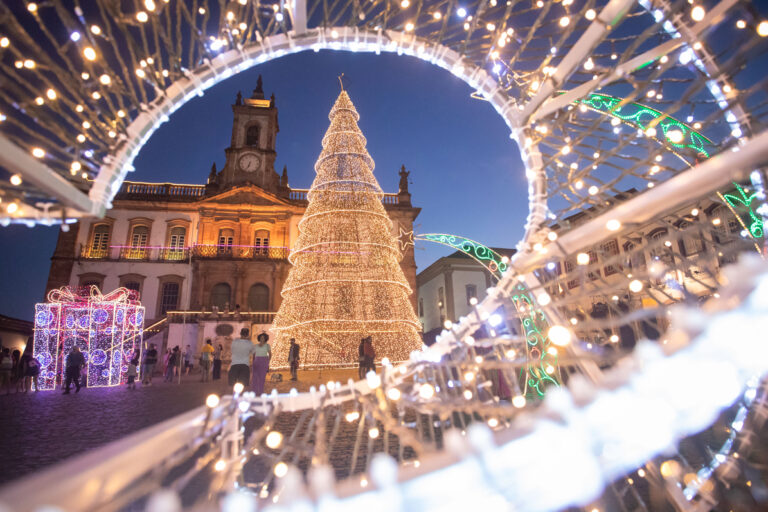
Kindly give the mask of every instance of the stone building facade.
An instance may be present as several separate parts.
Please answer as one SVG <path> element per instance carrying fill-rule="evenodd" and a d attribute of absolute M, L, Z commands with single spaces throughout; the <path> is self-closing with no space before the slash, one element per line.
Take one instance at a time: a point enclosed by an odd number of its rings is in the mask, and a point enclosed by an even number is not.
<path fill-rule="evenodd" d="M 47 288 L 95 284 L 104 292 L 123 286 L 137 290 L 147 313 L 147 325 L 173 311 L 199 312 L 203 317 L 185 317 L 197 324 L 208 313 L 276 313 L 281 301 L 281 289 L 291 267 L 287 258 L 298 236 L 298 224 L 308 204 L 307 190 L 290 188 L 285 167 L 279 175 L 275 169 L 278 114 L 274 96 L 265 100 L 260 80 L 250 99 L 239 94 L 232 108 L 234 114 L 231 144 L 225 151 L 226 162 L 220 171 L 213 165 L 206 185 L 125 182 L 113 201 L 113 207 L 103 219 L 86 219 L 60 234 L 52 260 Z M 392 222 L 392 234 L 397 237 L 401 230 L 409 232 L 420 209 L 413 207 L 406 183 L 403 188 L 402 179 L 399 193 L 386 193 L 382 200 Z M 401 266 L 414 292 L 412 299 L 415 308 L 416 268 L 412 245 L 403 254 Z M 262 323 L 268 325 L 269 315 L 261 315 Z"/>

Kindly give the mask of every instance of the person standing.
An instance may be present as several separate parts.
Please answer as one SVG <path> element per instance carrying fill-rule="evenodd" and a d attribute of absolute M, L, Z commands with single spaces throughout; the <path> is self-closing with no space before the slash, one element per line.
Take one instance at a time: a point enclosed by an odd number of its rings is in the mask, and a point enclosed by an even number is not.
<path fill-rule="evenodd" d="M 264 387 L 271 359 L 271 347 L 267 342 L 269 338 L 267 332 L 262 332 L 257 337 L 258 344 L 255 347 L 253 360 L 252 383 L 252 389 L 257 396 L 261 395 L 264 391 Z"/>
<path fill-rule="evenodd" d="M 193 367 L 192 360 L 192 352 L 190 346 L 191 345 L 187 345 L 185 351 L 183 355 L 184 365 L 184 370 L 186 375 L 189 375 Z"/>
<path fill-rule="evenodd" d="M 210 375 L 210 370 L 214 349 L 212 345 L 212 341 L 208 338 L 201 351 L 201 359 L 200 359 L 202 375 L 202 382 L 206 382 L 209 381 Z"/>
<path fill-rule="evenodd" d="M 361 380 L 365 378 L 366 368 L 365 345 L 366 338 L 361 338 L 358 348 L 358 356 L 359 370 L 358 368 L 359 379 Z"/>
<path fill-rule="evenodd" d="M 127 373 L 127 389 L 135 390 L 136 388 L 135 379 L 137 375 L 138 358 L 133 358 L 130 362 Z"/>
<path fill-rule="evenodd" d="M 157 360 L 157 351 L 154 344 L 150 344 L 148 349 L 144 353 L 144 360 L 141 372 L 143 385 L 152 385 L 152 377 Z"/>
<path fill-rule="evenodd" d="M 297 381 L 297 373 L 299 365 L 300 357 L 299 359 L 300 350 L 300 346 L 296 343 L 295 338 L 291 338 L 288 357 L 288 361 L 290 365 L 291 379 L 293 381 Z"/>
<path fill-rule="evenodd" d="M 13 362 L 9 348 L 5 347 L 0 355 L 0 389 L 5 386 L 6 394 L 10 394 L 11 380 L 13 366 Z"/>
<path fill-rule="evenodd" d="M 249 338 L 249 330 L 243 327 L 240 332 L 240 337 L 233 340 L 231 348 L 231 362 L 229 370 L 228 379 L 229 386 L 234 386 L 235 383 L 239 382 L 245 386 L 249 384 L 251 356 L 255 353 L 256 348 Z"/>
<path fill-rule="evenodd" d="M 70 394 L 70 385 L 74 382 L 76 389 L 76 393 L 79 393 L 81 387 L 80 382 L 80 370 L 85 364 L 85 360 L 78 346 L 74 346 L 66 358 L 65 369 L 65 390 L 62 394 Z"/>
<path fill-rule="evenodd" d="M 364 339 L 364 344 L 363 348 L 365 361 L 365 374 L 371 371 L 375 372 L 375 351 L 372 344 L 372 338 L 373 337 L 369 336 Z"/>
<path fill-rule="evenodd" d="M 164 382 L 172 382 L 174 377 L 175 370 L 180 356 L 178 346 L 174 346 L 168 357 L 168 363 L 166 369 Z"/>
<path fill-rule="evenodd" d="M 223 350 L 223 346 L 220 344 L 217 345 L 219 346 L 215 349 L 213 363 L 213 380 L 219 380 L 221 377 L 221 368 L 222 362 L 221 358 Z"/>

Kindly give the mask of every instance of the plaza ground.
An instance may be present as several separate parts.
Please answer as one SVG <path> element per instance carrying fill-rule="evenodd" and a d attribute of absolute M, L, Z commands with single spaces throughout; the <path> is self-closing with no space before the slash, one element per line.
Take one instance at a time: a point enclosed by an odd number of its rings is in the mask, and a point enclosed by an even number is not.
<path fill-rule="evenodd" d="M 83 388 L 80 393 L 62 396 L 61 390 L 22 393 L 0 394 L 0 452 L 3 458 L 0 468 L 0 485 L 79 455 L 204 404 L 206 396 L 212 393 L 225 394 L 230 392 L 226 379 L 202 383 L 198 374 L 182 377 L 182 384 L 162 383 L 162 377 L 156 376 L 151 387 L 145 387 L 138 383 L 136 391 L 129 390 L 124 386 L 109 388 Z M 290 382 L 288 372 L 282 372 L 283 382 L 271 382 L 268 375 L 265 391 L 270 392 L 274 387 L 281 393 L 286 393 L 292 388 L 303 391 L 331 380 L 344 382 L 357 376 L 357 369 L 343 370 L 299 371 L 299 382 Z"/>

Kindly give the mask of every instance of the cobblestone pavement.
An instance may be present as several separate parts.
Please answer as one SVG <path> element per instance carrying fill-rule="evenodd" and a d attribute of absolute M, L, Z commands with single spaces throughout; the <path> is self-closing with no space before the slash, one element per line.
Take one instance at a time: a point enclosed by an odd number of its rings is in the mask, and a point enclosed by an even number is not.
<path fill-rule="evenodd" d="M 204 404 L 205 398 L 210 393 L 224 394 L 230 392 L 225 380 L 201 383 L 200 376 L 195 374 L 184 378 L 181 385 L 162 383 L 162 378 L 156 376 L 153 386 L 147 388 L 138 383 L 136 391 L 129 390 L 122 386 L 111 388 L 83 388 L 80 393 L 62 396 L 61 391 L 47 391 L 0 395 L 0 451 L 3 461 L 0 465 L 0 484 L 4 483 L 86 452 Z M 345 381 L 357 371 L 299 372 L 299 382 L 285 381 L 277 384 L 267 381 L 266 392 L 275 387 L 282 393 L 294 387 L 302 392 L 329 380 Z"/>

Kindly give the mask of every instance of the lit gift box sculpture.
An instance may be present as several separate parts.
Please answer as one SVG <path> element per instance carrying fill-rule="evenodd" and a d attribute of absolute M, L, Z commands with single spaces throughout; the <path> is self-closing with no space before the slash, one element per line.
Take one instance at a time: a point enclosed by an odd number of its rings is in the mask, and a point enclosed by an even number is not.
<path fill-rule="evenodd" d="M 50 390 L 61 385 L 66 356 L 75 345 L 79 347 L 86 361 L 85 373 L 88 387 L 116 386 L 125 380 L 129 362 L 132 357 L 140 357 L 143 332 L 144 310 L 140 303 L 136 292 L 125 288 L 119 288 L 103 296 L 95 285 L 88 288 L 65 287 L 48 292 L 48 303 L 40 303 L 35 306 L 34 356 L 41 365 L 39 380 L 41 389 Z"/>

